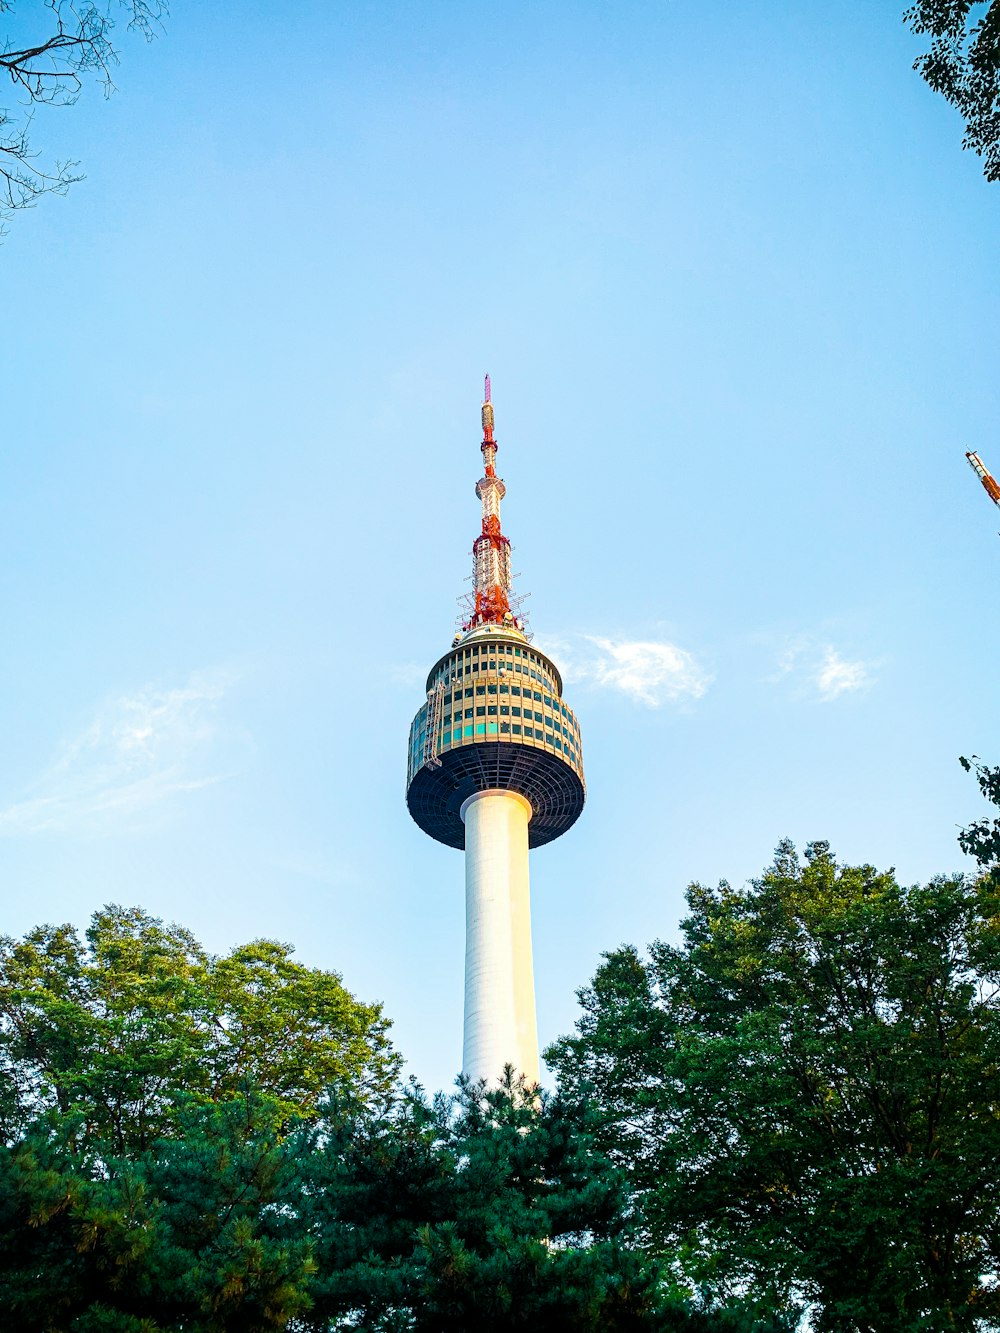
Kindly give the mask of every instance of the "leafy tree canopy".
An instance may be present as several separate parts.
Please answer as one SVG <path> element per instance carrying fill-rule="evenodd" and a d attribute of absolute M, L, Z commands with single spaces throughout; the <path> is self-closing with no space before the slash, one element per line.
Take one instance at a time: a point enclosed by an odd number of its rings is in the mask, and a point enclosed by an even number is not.
<path fill-rule="evenodd" d="M 605 1120 L 599 1140 L 632 1178 L 647 1243 L 695 1288 L 715 1294 L 751 1292 L 764 1310 L 810 1309 L 813 1328 L 847 1333 L 992 1328 L 1000 1323 L 1000 1201 L 995 1186 L 1000 1123 L 1000 895 L 995 876 L 938 878 L 926 886 L 903 888 L 889 871 L 838 865 L 825 842 L 808 847 L 803 862 L 785 841 L 767 872 L 745 888 L 691 886 L 679 944 L 654 943 L 645 959 L 632 947 L 611 953 L 581 997 L 583 1012 L 576 1030 L 547 1053 L 566 1096 L 596 1097 Z M 990 830 L 975 827 L 962 836 L 991 856 Z"/>
<path fill-rule="evenodd" d="M 364 1004 L 349 994 L 336 973 L 297 964 L 288 946 L 264 940 L 240 946 L 223 958 L 209 955 L 186 929 L 166 925 L 137 908 L 108 907 L 95 914 L 83 940 L 72 926 L 38 927 L 20 941 L 0 937 L 0 1131 L 8 1142 L 15 1141 L 25 1126 L 50 1109 L 75 1117 L 76 1133 L 115 1155 L 144 1150 L 156 1139 L 173 1135 L 177 1098 L 219 1102 L 248 1087 L 270 1098 L 279 1121 L 314 1113 L 321 1095 L 333 1085 L 359 1096 L 382 1095 L 398 1077 L 399 1059 L 386 1036 L 389 1025 L 379 1005 Z"/>
<path fill-rule="evenodd" d="M 593 1145 L 589 1112 L 523 1087 L 509 1073 L 505 1086 L 493 1091 L 465 1084 L 456 1099 L 436 1098 L 431 1104 L 412 1091 L 379 1120 L 354 1117 L 330 1135 L 309 1131 L 319 1149 L 306 1213 L 309 1230 L 317 1239 L 313 1327 L 448 1333 L 475 1328 L 485 1333 L 524 1328 L 573 1331 L 660 1328 L 661 1304 L 655 1267 L 629 1250 L 624 1181 Z M 696 1330 L 687 1311 L 681 1309 L 675 1326 Z"/>
<path fill-rule="evenodd" d="M 262 1333 L 288 1328 L 296 1333 L 465 1333 L 544 1329 L 548 1333 L 788 1333 L 786 1324 L 752 1319 L 738 1310 L 710 1313 L 664 1287 L 659 1265 L 631 1243 L 624 1179 L 595 1146 L 588 1110 L 538 1095 L 511 1081 L 493 1093 L 466 1087 L 455 1101 L 396 1091 L 379 1105 L 333 1094 L 314 1119 L 279 1135 L 274 1104 L 250 1092 L 209 1104 L 194 1099 L 176 1114 L 170 1138 L 117 1157 L 102 1152 L 75 1130 L 74 1117 L 47 1113 L 0 1155 L 0 1305 L 22 1333 Z"/>
<path fill-rule="evenodd" d="M 905 12 L 904 20 L 916 34 L 931 37 L 930 49 L 916 60 L 914 66 L 933 89 L 941 94 L 961 113 L 967 125 L 963 144 L 984 158 L 984 173 L 988 181 L 1000 181 L 1000 4 L 995 0 L 919 0 Z"/>
<path fill-rule="evenodd" d="M 960 847 L 969 855 L 974 857 L 982 869 L 996 875 L 1000 870 L 1000 818 L 992 817 L 975 821 L 962 831 L 959 837 Z M 982 794 L 994 807 L 1000 808 L 1000 767 L 990 767 L 982 763 L 976 755 L 969 759 L 961 758 L 960 762 L 967 772 L 974 772 Z"/>
<path fill-rule="evenodd" d="M 308 1308 L 312 1264 L 309 1238 L 289 1228 L 286 1213 L 295 1198 L 299 1175 L 287 1143 L 276 1131 L 275 1106 L 251 1093 L 212 1103 L 189 1102 L 172 1124 L 172 1137 L 143 1150 L 116 1157 L 86 1142 L 74 1117 L 49 1114 L 31 1126 L 17 1143 L 0 1153 L 0 1307 L 21 1333 L 259 1333 L 285 1328 Z"/>
<path fill-rule="evenodd" d="M 626 1314 L 635 1326 L 652 1298 L 651 1274 L 631 1262 L 616 1242 L 624 1228 L 622 1183 L 608 1162 L 592 1150 L 585 1118 L 510 1081 L 495 1093 L 465 1086 L 456 1102 L 440 1097 L 430 1104 L 413 1090 L 378 1119 L 353 1116 L 328 1134 L 313 1129 L 315 1172 L 306 1221 L 317 1241 L 314 1327 L 454 1331 L 474 1327 L 483 1331 L 533 1326 L 578 1328 L 616 1327 L 615 1312 Z"/>

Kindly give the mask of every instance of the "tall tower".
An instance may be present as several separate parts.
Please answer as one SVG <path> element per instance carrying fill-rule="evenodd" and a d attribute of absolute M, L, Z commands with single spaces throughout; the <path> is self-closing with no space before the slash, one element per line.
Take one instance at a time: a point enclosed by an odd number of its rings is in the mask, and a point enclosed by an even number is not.
<path fill-rule="evenodd" d="M 482 526 L 473 546 L 473 587 L 467 620 L 448 651 L 432 667 L 426 683 L 427 695 L 410 728 L 406 803 L 415 822 L 435 840 L 465 851 L 466 943 L 463 1073 L 474 1079 L 497 1080 L 508 1063 L 533 1083 L 539 1076 L 530 922 L 528 851 L 564 834 L 582 812 L 585 796 L 579 725 L 562 698 L 562 677 L 551 660 L 534 648 L 511 604 L 510 542 L 501 531 L 500 506 L 506 487 L 495 471 L 494 419 L 487 376 L 482 410 L 484 474 L 474 488 L 482 506 Z"/>

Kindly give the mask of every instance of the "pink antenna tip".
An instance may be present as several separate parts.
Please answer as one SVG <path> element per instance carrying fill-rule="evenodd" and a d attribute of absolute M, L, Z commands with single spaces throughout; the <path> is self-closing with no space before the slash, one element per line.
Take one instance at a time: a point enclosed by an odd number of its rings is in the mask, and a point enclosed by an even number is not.
<path fill-rule="evenodd" d="M 491 400 L 491 388 L 490 377 L 487 373 L 485 377 L 485 397 L 484 401 L 488 404 Z"/>

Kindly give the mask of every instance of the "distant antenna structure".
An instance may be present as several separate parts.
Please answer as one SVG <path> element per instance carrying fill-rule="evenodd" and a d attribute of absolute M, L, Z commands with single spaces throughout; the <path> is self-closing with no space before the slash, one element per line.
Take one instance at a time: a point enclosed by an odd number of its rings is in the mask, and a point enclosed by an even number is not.
<path fill-rule="evenodd" d="M 974 452 L 967 452 L 966 457 L 970 465 L 978 476 L 985 490 L 995 504 L 1000 508 L 1000 485 L 986 468 L 978 454 Z"/>

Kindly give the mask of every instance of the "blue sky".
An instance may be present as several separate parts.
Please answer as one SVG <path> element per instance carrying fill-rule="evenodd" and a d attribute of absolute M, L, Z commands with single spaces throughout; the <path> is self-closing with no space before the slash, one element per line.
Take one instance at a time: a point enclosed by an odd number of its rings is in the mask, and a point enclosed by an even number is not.
<path fill-rule="evenodd" d="M 909 882 L 964 866 L 955 833 L 983 808 L 958 754 L 1000 759 L 995 710 L 999 517 L 962 457 L 973 448 L 1000 473 L 998 191 L 961 147 L 961 121 L 910 69 L 921 46 L 901 25 L 902 2 L 818 7 L 771 3 L 381 4 L 199 5 L 180 0 L 160 41 L 125 40 L 116 96 L 35 118 L 37 145 L 82 162 L 87 180 L 14 221 L 3 245 L 4 444 L 0 466 L 0 595 L 4 611 L 0 856 L 7 933 L 47 920 L 84 922 L 103 901 L 133 902 L 186 925 L 217 951 L 261 934 L 292 942 L 305 962 L 337 968 L 357 994 L 384 1001 L 412 1070 L 431 1087 L 448 1086 L 460 1062 L 463 928 L 462 857 L 419 834 L 403 805 L 406 736 L 427 669 L 450 643 L 477 530 L 481 376 L 492 376 L 506 523 L 536 644 L 561 663 L 583 733 L 589 805 L 572 834 L 533 855 L 534 941 L 541 1041 L 566 1030 L 602 949 L 674 935 L 689 880 L 741 882 L 763 868 L 779 838 L 828 838 L 842 859 L 896 867 Z"/>

